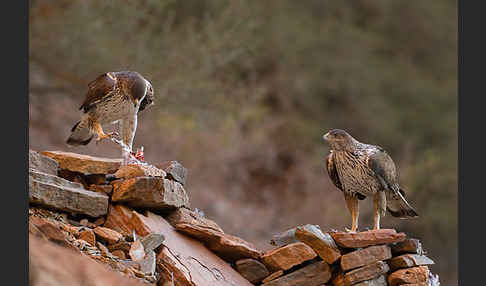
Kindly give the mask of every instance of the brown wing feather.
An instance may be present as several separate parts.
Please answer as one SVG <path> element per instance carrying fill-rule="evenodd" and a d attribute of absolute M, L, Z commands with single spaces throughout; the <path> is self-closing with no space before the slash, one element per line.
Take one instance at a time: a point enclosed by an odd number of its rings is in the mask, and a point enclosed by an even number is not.
<path fill-rule="evenodd" d="M 340 181 L 339 176 L 334 163 L 333 153 L 331 152 L 327 157 L 326 164 L 326 168 L 328 172 L 329 176 L 336 187 L 342 191 L 343 191 L 341 182 Z"/>
<path fill-rule="evenodd" d="M 385 189 L 389 189 L 398 192 L 399 188 L 397 174 L 395 165 L 392 159 L 383 149 L 379 149 L 378 151 L 368 157 L 367 160 L 368 167 L 373 171 L 382 184 Z"/>
<path fill-rule="evenodd" d="M 84 101 L 79 109 L 84 109 L 84 112 L 86 112 L 97 102 L 114 90 L 116 82 L 116 80 L 111 73 L 106 73 L 99 76 L 94 80 L 88 84 L 88 90 Z"/>
<path fill-rule="evenodd" d="M 395 164 L 389 155 L 382 149 L 381 149 L 369 157 L 367 161 L 368 167 L 373 170 L 377 178 L 383 186 L 387 199 L 387 209 L 393 216 L 402 218 L 407 217 L 417 217 L 418 215 L 416 211 L 412 208 L 405 198 L 405 192 L 399 187 L 397 174 Z"/>

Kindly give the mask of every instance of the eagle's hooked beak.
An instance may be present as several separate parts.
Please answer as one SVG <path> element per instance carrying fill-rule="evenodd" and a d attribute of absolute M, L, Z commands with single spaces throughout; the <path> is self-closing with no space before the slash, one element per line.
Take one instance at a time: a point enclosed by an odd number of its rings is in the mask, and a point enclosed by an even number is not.
<path fill-rule="evenodd" d="M 324 141 L 329 141 L 328 137 L 329 139 L 329 132 L 324 135 L 322 136 L 324 137 L 322 137 Z"/>
<path fill-rule="evenodd" d="M 139 102 L 139 101 L 138 97 L 136 100 L 135 98 L 134 107 L 136 108 Z"/>

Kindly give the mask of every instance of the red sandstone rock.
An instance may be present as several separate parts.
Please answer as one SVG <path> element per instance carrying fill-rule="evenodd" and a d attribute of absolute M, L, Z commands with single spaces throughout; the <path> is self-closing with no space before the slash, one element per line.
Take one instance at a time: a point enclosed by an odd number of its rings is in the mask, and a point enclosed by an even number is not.
<path fill-rule="evenodd" d="M 91 229 L 87 229 L 82 231 L 81 231 L 79 235 L 78 239 L 81 239 L 87 242 L 92 246 L 96 246 L 96 238 L 94 233 Z"/>
<path fill-rule="evenodd" d="M 114 256 L 116 256 L 121 259 L 126 259 L 126 256 L 124 251 L 120 250 L 116 250 L 111 252 Z"/>
<path fill-rule="evenodd" d="M 229 262 L 234 262 L 239 259 L 248 258 L 258 259 L 263 253 L 254 246 L 254 245 L 238 237 L 220 232 L 212 228 L 182 223 L 176 225 L 177 230 L 192 237 L 196 238 L 205 244 L 210 249 L 220 257 Z"/>
<path fill-rule="evenodd" d="M 113 244 L 117 242 L 124 237 L 119 233 L 109 228 L 103 227 L 96 227 L 95 229 L 94 227 L 94 232 L 99 239 L 108 243 L 109 244 Z"/>
<path fill-rule="evenodd" d="M 356 233 L 346 232 L 334 232 L 330 233 L 335 242 L 340 246 L 346 248 L 357 248 L 381 244 L 386 244 L 403 241 L 406 237 L 405 233 L 398 233 L 393 229 L 382 229 L 378 230 L 372 230 L 361 232 Z"/>
<path fill-rule="evenodd" d="M 388 261 L 388 263 L 391 269 L 394 270 L 402 268 L 407 268 L 424 265 L 429 265 L 434 264 L 434 261 L 424 255 L 412 254 L 404 254 L 393 258 Z"/>
<path fill-rule="evenodd" d="M 92 156 L 60 151 L 44 151 L 40 153 L 51 158 L 57 161 L 60 169 L 65 169 L 86 174 L 111 174 L 116 172 L 121 165 L 122 159 L 115 159 L 96 157 Z"/>
<path fill-rule="evenodd" d="M 394 286 L 398 285 L 407 284 L 428 283 L 428 277 L 429 271 L 427 266 L 416 266 L 418 267 L 409 268 L 398 270 L 392 273 L 388 277 L 388 282 L 390 286 Z"/>
<path fill-rule="evenodd" d="M 319 261 L 306 266 L 302 268 L 266 283 L 262 284 L 262 286 L 316 286 L 321 285 L 328 282 L 331 277 L 331 270 L 328 264 L 323 261 Z"/>
<path fill-rule="evenodd" d="M 189 199 L 182 185 L 177 182 L 166 179 L 155 177 L 137 177 L 132 179 L 119 180 L 112 182 L 114 188 L 112 198 L 112 202 L 119 202 L 132 207 L 138 207 L 156 210 L 169 210 L 185 206 L 185 207 L 189 207 Z"/>
<path fill-rule="evenodd" d="M 321 258 L 329 264 L 331 264 L 338 260 L 341 256 L 340 251 L 331 236 L 327 233 L 322 233 L 318 225 L 312 225 L 309 224 L 297 227 L 295 231 L 295 237 L 300 241 L 306 244 L 312 248 Z"/>
<path fill-rule="evenodd" d="M 341 269 L 345 271 L 356 268 L 376 262 L 382 260 L 386 260 L 392 257 L 391 251 L 389 246 L 385 245 L 380 245 L 376 246 L 372 246 L 362 249 L 357 250 L 346 254 L 341 257 Z"/>
<path fill-rule="evenodd" d="M 126 179 L 138 177 L 157 177 L 166 178 L 166 172 L 155 167 L 150 165 L 130 164 L 129 165 L 121 166 L 114 174 L 115 178 L 121 179 Z"/>
<path fill-rule="evenodd" d="M 134 213 L 133 219 L 139 221 L 134 223 L 137 235 L 142 236 L 152 233 L 162 234 L 165 238 L 163 245 L 159 250 L 157 254 L 157 269 L 161 270 L 162 281 L 170 281 L 174 276 L 175 285 L 187 285 L 204 286 L 208 285 L 217 286 L 235 285 L 242 286 L 248 286 L 252 285 L 229 265 L 197 241 L 176 231 L 164 218 L 148 211 L 146 216 Z"/>
<path fill-rule="evenodd" d="M 389 271 L 389 267 L 386 263 L 382 261 L 376 262 L 351 271 L 346 273 L 339 272 L 333 279 L 331 283 L 335 286 L 348 286 L 356 284 L 360 282 L 373 279 L 379 276 L 384 274 Z"/>
<path fill-rule="evenodd" d="M 256 248 L 253 244 L 246 241 L 238 237 L 232 235 L 226 234 L 220 234 L 216 240 L 211 240 L 205 243 L 205 245 L 220 257 L 225 260 L 229 262 L 234 262 L 239 259 L 248 258 L 259 259 L 262 254 L 262 252 Z"/>
<path fill-rule="evenodd" d="M 283 275 L 284 271 L 283 270 L 279 270 L 279 271 L 274 272 L 264 279 L 262 281 L 263 284 L 271 281 Z"/>
<path fill-rule="evenodd" d="M 114 244 L 111 244 L 107 246 L 109 250 L 113 253 L 117 250 L 123 251 L 126 255 L 127 255 L 131 247 L 131 243 L 123 239 L 118 242 Z"/>
<path fill-rule="evenodd" d="M 175 228 L 179 231 L 187 235 L 195 238 L 204 242 L 205 243 L 207 243 L 214 240 L 218 240 L 220 236 L 224 235 L 224 233 L 218 230 L 208 227 L 201 225 L 190 224 L 184 223 L 179 223 L 174 225 Z"/>
<path fill-rule="evenodd" d="M 264 254 L 261 258 L 263 263 L 272 271 L 283 270 L 287 270 L 296 265 L 298 265 L 305 261 L 312 259 L 317 256 L 315 252 L 307 245 L 301 242 L 290 244 L 270 251 Z"/>
<path fill-rule="evenodd" d="M 102 265 L 83 255 L 80 255 L 48 242 L 43 242 L 30 234 L 29 239 L 29 285 L 33 286 L 56 285 L 68 285 L 72 286 L 95 285 L 141 286 L 148 285 L 131 278 L 125 277 L 118 273 L 109 270 L 106 266 Z"/>
<path fill-rule="evenodd" d="M 133 210 L 127 207 L 120 204 L 113 205 L 109 205 L 107 218 L 103 226 L 114 230 L 120 233 L 125 236 L 131 235 L 134 228 L 131 222 L 131 219 Z"/>
<path fill-rule="evenodd" d="M 422 255 L 423 253 L 421 242 L 417 239 L 409 238 L 411 239 L 405 239 L 404 241 L 392 244 L 391 247 L 392 252 L 394 255 L 397 254 L 403 254 L 408 253 Z"/>
<path fill-rule="evenodd" d="M 64 246 L 69 248 L 73 248 L 67 240 L 67 236 L 61 229 L 58 225 L 52 222 L 47 219 L 33 216 L 29 217 L 29 221 L 35 228 L 37 230 L 42 234 L 41 236 L 59 245 Z"/>
<path fill-rule="evenodd" d="M 200 215 L 193 211 L 185 207 L 181 207 L 172 212 L 167 218 L 167 220 L 172 226 L 177 228 L 177 224 L 182 224 L 210 229 L 219 232 L 223 233 L 223 230 L 213 221 Z M 178 229 L 182 231 L 182 229 Z M 187 234 L 191 235 L 190 233 Z"/>
<path fill-rule="evenodd" d="M 257 260 L 251 259 L 242 259 L 235 262 L 235 269 L 246 279 L 252 283 L 256 283 L 262 280 L 270 274 L 265 265 Z"/>

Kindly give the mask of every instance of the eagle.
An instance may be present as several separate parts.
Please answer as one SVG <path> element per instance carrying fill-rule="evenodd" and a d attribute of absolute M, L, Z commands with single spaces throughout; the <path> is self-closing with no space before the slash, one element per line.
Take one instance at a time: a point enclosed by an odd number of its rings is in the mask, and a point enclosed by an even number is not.
<path fill-rule="evenodd" d="M 352 225 L 351 232 L 356 232 L 358 228 L 359 206 L 359 200 L 363 200 L 369 196 L 373 196 L 373 211 L 374 223 L 373 230 L 380 229 L 380 217 L 385 216 L 387 209 L 392 216 L 402 218 L 411 218 L 418 217 L 417 213 L 410 205 L 405 198 L 405 192 L 400 188 L 396 167 L 392 159 L 383 148 L 379 146 L 362 143 L 358 141 L 345 131 L 340 129 L 333 129 L 324 135 L 323 139 L 329 143 L 330 151 L 326 160 L 326 168 L 329 176 L 335 186 L 343 192 L 346 203 L 352 217 Z"/>
<path fill-rule="evenodd" d="M 96 141 L 97 143 L 104 139 L 111 139 L 122 146 L 122 152 L 123 162 L 127 163 L 132 152 L 132 145 L 137 126 L 137 116 L 139 112 L 154 104 L 154 92 L 150 82 L 137 72 L 133 71 L 120 71 L 118 72 L 108 72 L 99 76 L 88 84 L 88 89 L 84 100 L 79 109 L 82 110 L 82 115 L 80 120 L 72 127 L 70 135 L 66 142 L 70 146 L 86 145 L 97 135 Z M 121 135 L 121 142 L 116 139 L 118 132 L 105 133 L 101 125 L 118 122 Z"/>

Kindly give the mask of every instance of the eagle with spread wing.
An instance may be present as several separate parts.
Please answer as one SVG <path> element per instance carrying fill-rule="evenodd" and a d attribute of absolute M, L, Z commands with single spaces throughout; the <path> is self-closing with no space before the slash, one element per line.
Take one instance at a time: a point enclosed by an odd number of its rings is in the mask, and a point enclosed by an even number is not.
<path fill-rule="evenodd" d="M 398 181 L 398 176 L 394 162 L 384 149 L 378 146 L 361 143 L 355 139 L 344 130 L 334 129 L 324 135 L 323 139 L 329 143 L 330 147 L 330 151 L 326 161 L 326 166 L 329 176 L 336 187 L 342 191 L 348 208 L 351 213 L 352 219 L 352 232 L 356 232 L 358 228 L 359 205 L 358 200 L 362 200 L 369 196 L 373 196 L 373 201 L 374 223 L 373 229 L 380 229 L 380 217 L 385 215 L 387 209 L 392 216 L 402 218 L 418 217 L 417 213 L 409 204 L 406 200 L 404 191 L 400 187 Z"/>
<path fill-rule="evenodd" d="M 137 126 L 137 116 L 139 112 L 152 105 L 154 100 L 154 92 L 151 83 L 137 72 L 131 71 L 122 71 L 118 72 L 109 72 L 101 75 L 88 84 L 88 90 L 84 101 L 79 109 L 83 112 L 81 120 L 76 123 L 71 130 L 71 134 L 65 143 L 71 146 L 87 145 L 97 134 L 96 142 L 109 138 L 115 138 L 118 134 L 114 132 L 106 134 L 103 130 L 101 125 L 111 123 L 119 123 L 122 142 L 126 148 L 122 148 L 122 155 L 126 163 L 132 149 L 133 141 Z"/>

